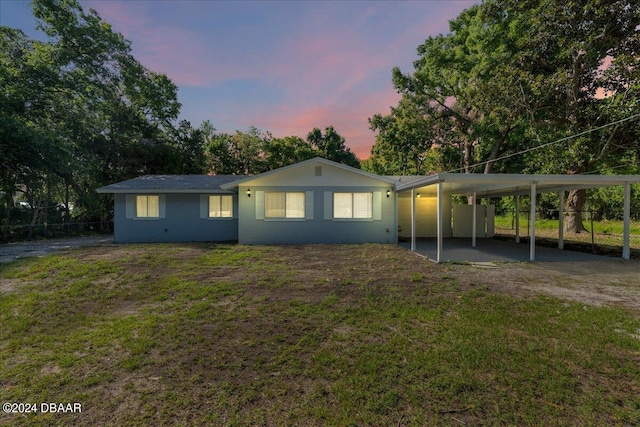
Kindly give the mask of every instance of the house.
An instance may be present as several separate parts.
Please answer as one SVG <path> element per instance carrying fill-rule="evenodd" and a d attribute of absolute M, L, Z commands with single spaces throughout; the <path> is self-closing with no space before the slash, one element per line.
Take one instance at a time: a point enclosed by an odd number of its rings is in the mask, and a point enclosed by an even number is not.
<path fill-rule="evenodd" d="M 395 183 L 393 179 L 375 175 L 344 165 L 319 158 L 310 160 L 222 185 L 223 189 L 238 192 L 239 203 L 238 242 L 250 244 L 290 243 L 360 243 L 367 242 L 388 243 L 397 242 L 395 194 L 392 198 Z"/>
<path fill-rule="evenodd" d="M 466 196 L 472 198 L 514 196 L 517 204 L 521 196 L 530 197 L 532 224 L 530 231 L 530 261 L 535 259 L 535 210 L 537 193 L 554 192 L 559 194 L 561 209 L 565 192 L 574 189 L 614 186 L 624 186 L 624 213 L 623 258 L 629 258 L 629 209 L 631 184 L 640 182 L 640 175 L 596 176 L 574 175 L 476 174 L 443 173 L 429 176 L 379 176 L 321 158 L 315 158 L 254 176 L 221 175 L 217 176 L 145 176 L 99 188 L 98 193 L 114 193 L 114 226 L 116 243 L 143 242 L 234 241 L 244 244 L 363 243 L 395 243 L 404 238 L 411 242 L 411 249 L 415 251 L 417 238 L 435 238 L 437 243 L 436 261 L 442 261 L 443 238 L 468 237 L 475 248 L 477 238 L 493 237 L 494 208 L 491 204 L 453 204 L 453 196 Z M 563 245 L 560 231 L 559 248 Z"/>
<path fill-rule="evenodd" d="M 231 191 L 221 189 L 221 185 L 237 180 L 238 176 L 227 175 L 215 176 L 189 175 L 149 175 L 98 188 L 98 193 L 114 193 L 114 239 L 116 243 L 153 242 L 224 241 L 234 241 L 238 239 L 238 194 Z"/>
<path fill-rule="evenodd" d="M 145 176 L 99 188 L 98 193 L 114 193 L 114 226 L 116 243 L 145 242 L 224 241 L 236 240 L 244 244 L 260 244 L 397 242 L 397 224 L 394 179 L 372 174 L 321 158 L 316 158 L 254 176 L 223 175 L 219 176 Z"/>

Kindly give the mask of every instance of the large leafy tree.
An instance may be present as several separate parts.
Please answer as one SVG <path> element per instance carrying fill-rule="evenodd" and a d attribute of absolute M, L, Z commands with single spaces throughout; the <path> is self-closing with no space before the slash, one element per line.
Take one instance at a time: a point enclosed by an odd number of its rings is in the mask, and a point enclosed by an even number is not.
<path fill-rule="evenodd" d="M 332 125 L 325 128 L 324 133 L 318 128 L 314 128 L 307 136 L 307 140 L 317 153 L 317 155 L 336 162 L 345 164 L 353 167 L 360 168 L 360 163 L 355 155 L 346 145 L 345 138 L 336 131 Z"/>
<path fill-rule="evenodd" d="M 427 154 L 434 148 L 443 154 L 434 166 L 438 169 L 442 168 L 459 169 L 469 173 L 478 171 L 475 164 L 482 160 L 489 160 L 482 170 L 491 172 L 496 158 L 513 143 L 512 135 L 522 131 L 523 119 L 534 107 L 527 101 L 526 94 L 537 91 L 527 74 L 511 65 L 514 52 L 512 39 L 517 36 L 510 33 L 509 28 L 501 25 L 501 16 L 488 16 L 485 6 L 477 5 L 465 11 L 451 23 L 451 34 L 428 38 L 418 49 L 419 59 L 414 62 L 415 73 L 404 75 L 398 67 L 393 69 L 393 85 L 403 98 L 387 117 L 376 115 L 370 121 L 372 129 L 378 132 L 377 144 L 394 148 L 402 157 L 402 169 L 406 171 L 408 163 L 413 173 L 426 172 L 422 165 L 426 159 L 433 158 Z M 519 88 L 506 92 L 504 88 Z"/>
<path fill-rule="evenodd" d="M 638 73 L 640 9 L 633 0 L 591 0 L 580 2 L 488 0 L 465 11 L 450 23 L 450 34 L 429 38 L 418 48 L 419 58 L 414 64 L 414 73 L 404 74 L 396 67 L 393 71 L 393 83 L 403 98 L 388 116 L 374 116 L 369 122 L 378 135 L 369 165 L 388 164 L 393 152 L 405 160 L 399 163 L 398 174 L 408 161 L 416 166 L 429 157 L 425 153 L 435 151 L 439 168 L 458 169 L 467 172 L 532 172 L 585 173 L 637 158 L 637 122 L 611 127 L 575 138 L 496 163 L 500 157 L 565 137 L 576 135 L 629 116 L 638 110 Z M 579 220 L 586 193 L 578 191 L 568 194 L 566 209 L 570 216 L 565 223 L 568 231 L 580 231 L 582 224 Z M 453 167 L 451 160 L 457 161 L 457 167 Z"/>
<path fill-rule="evenodd" d="M 217 174 L 256 174 L 292 164 L 318 156 L 354 167 L 360 167 L 359 161 L 346 145 L 344 137 L 337 133 L 333 127 L 329 125 L 324 133 L 318 128 L 314 128 L 308 135 L 306 141 L 297 136 L 289 136 L 282 138 L 275 138 L 268 132 L 264 132 L 254 127 L 250 127 L 246 132 L 238 131 L 234 134 L 211 132 L 206 144 L 206 150 L 210 172 Z"/>
<path fill-rule="evenodd" d="M 639 121 L 623 123 L 593 132 L 589 131 L 629 117 L 638 112 L 640 97 L 640 70 L 637 63 L 640 53 L 640 10 L 636 1 L 593 1 L 563 3 L 548 1 L 529 2 L 514 5 L 508 11 L 520 17 L 514 24 L 522 28 L 536 28 L 530 36 L 521 40 L 519 60 L 523 67 L 527 67 L 544 85 L 547 98 L 536 116 L 536 135 L 541 142 L 582 134 L 528 155 L 529 170 L 572 174 L 613 170 L 622 171 L 637 163 L 640 148 L 638 144 Z M 567 231 L 582 231 L 581 212 L 586 201 L 586 192 L 581 190 L 569 192 L 565 208 L 568 213 L 566 224 Z"/>
<path fill-rule="evenodd" d="M 0 98 L 2 142 L 0 148 L 2 166 L 1 185 L 7 195 L 26 188 L 34 200 L 43 199 L 43 205 L 50 205 L 53 199 L 62 199 L 55 192 L 63 191 L 68 213 L 70 198 L 76 207 L 75 214 L 86 220 L 105 219 L 108 212 L 109 200 L 95 196 L 95 188 L 110 182 L 131 177 L 148 170 L 150 164 L 181 167 L 180 161 L 165 161 L 176 156 L 182 147 L 171 140 L 172 121 L 178 116 L 177 88 L 166 76 L 146 69 L 132 56 L 129 42 L 117 33 L 92 10 L 85 12 L 75 0 L 32 0 L 33 12 L 47 41 L 30 40 L 20 31 L 0 26 L 0 82 L 3 88 Z M 35 217 L 39 207 L 33 205 Z M 47 197 L 35 197 L 36 192 Z M 157 156 L 164 157 L 164 161 L 158 161 Z"/>
<path fill-rule="evenodd" d="M 246 132 L 238 131 L 234 134 L 222 133 L 212 135 L 206 145 L 206 149 L 209 160 L 209 168 L 212 173 L 217 174 L 254 174 L 266 171 L 264 162 L 263 147 L 270 135 L 262 133 L 262 131 L 252 126 Z"/>
<path fill-rule="evenodd" d="M 207 168 L 205 156 L 205 148 L 208 124 L 204 124 L 199 128 L 193 128 L 188 120 L 181 120 L 177 128 L 171 131 L 173 146 L 177 152 L 177 157 L 179 161 L 177 173 L 186 174 L 201 174 L 207 172 Z"/>
<path fill-rule="evenodd" d="M 269 170 L 285 166 L 303 161 L 315 157 L 319 155 L 308 142 L 297 136 L 289 136 L 282 138 L 271 138 L 265 141 L 263 148 L 265 164 Z"/>

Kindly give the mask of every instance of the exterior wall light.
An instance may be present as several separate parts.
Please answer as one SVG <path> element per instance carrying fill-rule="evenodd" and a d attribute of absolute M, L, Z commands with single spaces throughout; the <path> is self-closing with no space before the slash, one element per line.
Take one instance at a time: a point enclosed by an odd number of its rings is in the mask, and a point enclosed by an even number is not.
<path fill-rule="evenodd" d="M 391 193 L 391 191 L 389 188 L 386 193 L 386 197 L 389 198 Z"/>
<path fill-rule="evenodd" d="M 246 192 L 248 198 L 249 197 L 250 199 L 251 195 L 251 191 L 249 187 Z"/>
<path fill-rule="evenodd" d="M 417 193 L 416 197 L 419 198 L 421 198 L 421 194 L 419 193 Z"/>

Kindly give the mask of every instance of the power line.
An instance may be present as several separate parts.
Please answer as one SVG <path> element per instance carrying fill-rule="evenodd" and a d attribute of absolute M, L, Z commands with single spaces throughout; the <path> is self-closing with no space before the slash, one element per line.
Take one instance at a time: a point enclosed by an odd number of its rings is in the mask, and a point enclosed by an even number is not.
<path fill-rule="evenodd" d="M 609 167 L 604 168 L 592 171 L 589 171 L 581 173 L 581 175 L 585 175 L 598 174 L 604 170 L 615 170 L 625 168 L 627 168 L 636 164 L 634 163 L 626 163 L 628 164 L 623 164 L 615 166 Z"/>
<path fill-rule="evenodd" d="M 557 140 L 527 149 L 519 152 L 513 153 L 491 160 L 481 162 L 465 167 L 447 171 L 446 173 L 451 173 L 460 171 L 466 168 L 472 168 L 485 165 L 489 163 L 496 162 L 520 155 L 556 144 L 594 132 L 632 120 L 640 117 L 640 112 L 631 116 L 603 125 L 602 126 L 584 131 L 577 134 L 561 138 Z"/>

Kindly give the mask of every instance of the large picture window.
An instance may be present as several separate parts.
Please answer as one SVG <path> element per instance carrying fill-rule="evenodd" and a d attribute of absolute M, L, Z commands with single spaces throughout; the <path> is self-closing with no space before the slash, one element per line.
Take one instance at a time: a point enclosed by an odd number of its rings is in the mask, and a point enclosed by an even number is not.
<path fill-rule="evenodd" d="M 209 205 L 208 214 L 209 218 L 233 218 L 233 207 L 232 196 L 222 195 L 209 195 Z"/>
<path fill-rule="evenodd" d="M 265 218 L 294 218 L 305 219 L 305 192 L 265 192 L 265 198 L 264 202 L 265 206 Z"/>
<path fill-rule="evenodd" d="M 141 218 L 159 218 L 160 214 L 159 209 L 159 195 L 136 195 L 136 217 Z"/>
<path fill-rule="evenodd" d="M 373 197 L 372 193 L 334 193 L 333 206 L 333 217 L 339 219 L 372 219 L 373 205 Z"/>

